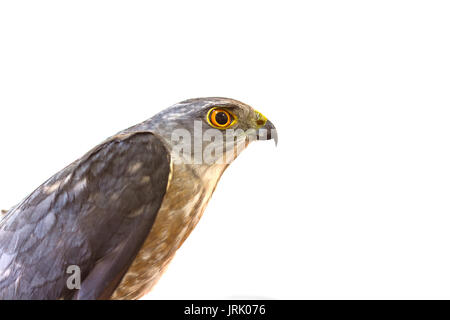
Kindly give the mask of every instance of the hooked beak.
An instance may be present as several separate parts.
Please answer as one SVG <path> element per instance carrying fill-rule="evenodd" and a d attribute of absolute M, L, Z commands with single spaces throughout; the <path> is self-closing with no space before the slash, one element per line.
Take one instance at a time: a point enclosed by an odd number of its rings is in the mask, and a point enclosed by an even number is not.
<path fill-rule="evenodd" d="M 267 120 L 267 121 L 263 128 L 265 128 L 267 131 L 267 140 L 269 140 L 273 139 L 276 146 L 278 143 L 278 137 L 277 130 L 273 123 L 271 121 Z"/>
<path fill-rule="evenodd" d="M 274 140 L 276 146 L 278 143 L 278 136 L 276 128 L 271 121 L 267 120 L 264 126 L 259 129 L 258 132 L 257 140 Z"/>
<path fill-rule="evenodd" d="M 278 136 L 276 128 L 271 121 L 270 121 L 263 115 L 259 112 L 255 110 L 256 118 L 256 123 L 258 128 L 257 133 L 257 140 L 271 140 L 273 139 L 276 146 L 278 142 Z"/>

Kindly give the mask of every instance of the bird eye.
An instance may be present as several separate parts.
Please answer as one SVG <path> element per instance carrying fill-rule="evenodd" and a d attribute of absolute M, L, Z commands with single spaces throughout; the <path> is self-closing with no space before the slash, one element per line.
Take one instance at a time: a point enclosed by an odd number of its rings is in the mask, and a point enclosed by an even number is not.
<path fill-rule="evenodd" d="M 233 124 L 234 124 L 235 120 L 234 116 L 228 111 L 224 109 L 220 108 L 212 108 L 208 113 L 207 117 L 208 123 L 212 125 L 214 127 L 221 129 L 225 129 L 229 127 Z"/>

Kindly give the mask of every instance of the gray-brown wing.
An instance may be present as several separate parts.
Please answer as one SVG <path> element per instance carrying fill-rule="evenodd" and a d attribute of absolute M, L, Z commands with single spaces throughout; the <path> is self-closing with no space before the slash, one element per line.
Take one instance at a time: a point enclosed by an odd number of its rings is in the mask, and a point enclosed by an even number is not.
<path fill-rule="evenodd" d="M 0 299 L 45 299 L 76 298 L 85 299 L 108 298 L 131 263 L 149 232 L 159 209 L 167 187 L 170 168 L 169 153 L 159 138 L 148 132 L 139 132 L 113 137 L 95 148 L 83 157 L 56 174 L 15 207 L 10 210 L 0 222 Z M 67 273 L 68 267 L 75 265 L 81 269 L 81 290 L 69 289 L 66 283 L 72 273 Z"/>

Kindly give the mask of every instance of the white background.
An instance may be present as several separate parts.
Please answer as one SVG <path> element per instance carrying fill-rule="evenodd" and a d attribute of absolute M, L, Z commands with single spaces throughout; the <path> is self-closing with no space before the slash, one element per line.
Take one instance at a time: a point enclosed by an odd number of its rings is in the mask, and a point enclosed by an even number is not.
<path fill-rule="evenodd" d="M 326 1 L 100 1 L 0 1 L 0 206 L 6 209 L 18 202 L 46 179 L 113 133 L 136 123 L 183 99 L 206 96 L 227 96 L 251 104 L 275 123 L 281 136 L 278 148 L 267 142 L 254 143 L 226 171 L 202 219 L 148 298 L 450 298 L 450 37 L 450 3 L 443 1 Z"/>

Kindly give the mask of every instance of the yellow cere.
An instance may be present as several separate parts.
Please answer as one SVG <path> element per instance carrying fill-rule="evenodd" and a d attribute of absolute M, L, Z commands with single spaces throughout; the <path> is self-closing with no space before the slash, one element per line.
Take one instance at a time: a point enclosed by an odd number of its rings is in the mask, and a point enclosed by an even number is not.
<path fill-rule="evenodd" d="M 261 127 L 265 125 L 267 121 L 267 118 L 262 114 L 258 111 L 257 110 L 253 110 L 255 111 L 256 119 L 256 123 L 258 127 Z"/>

